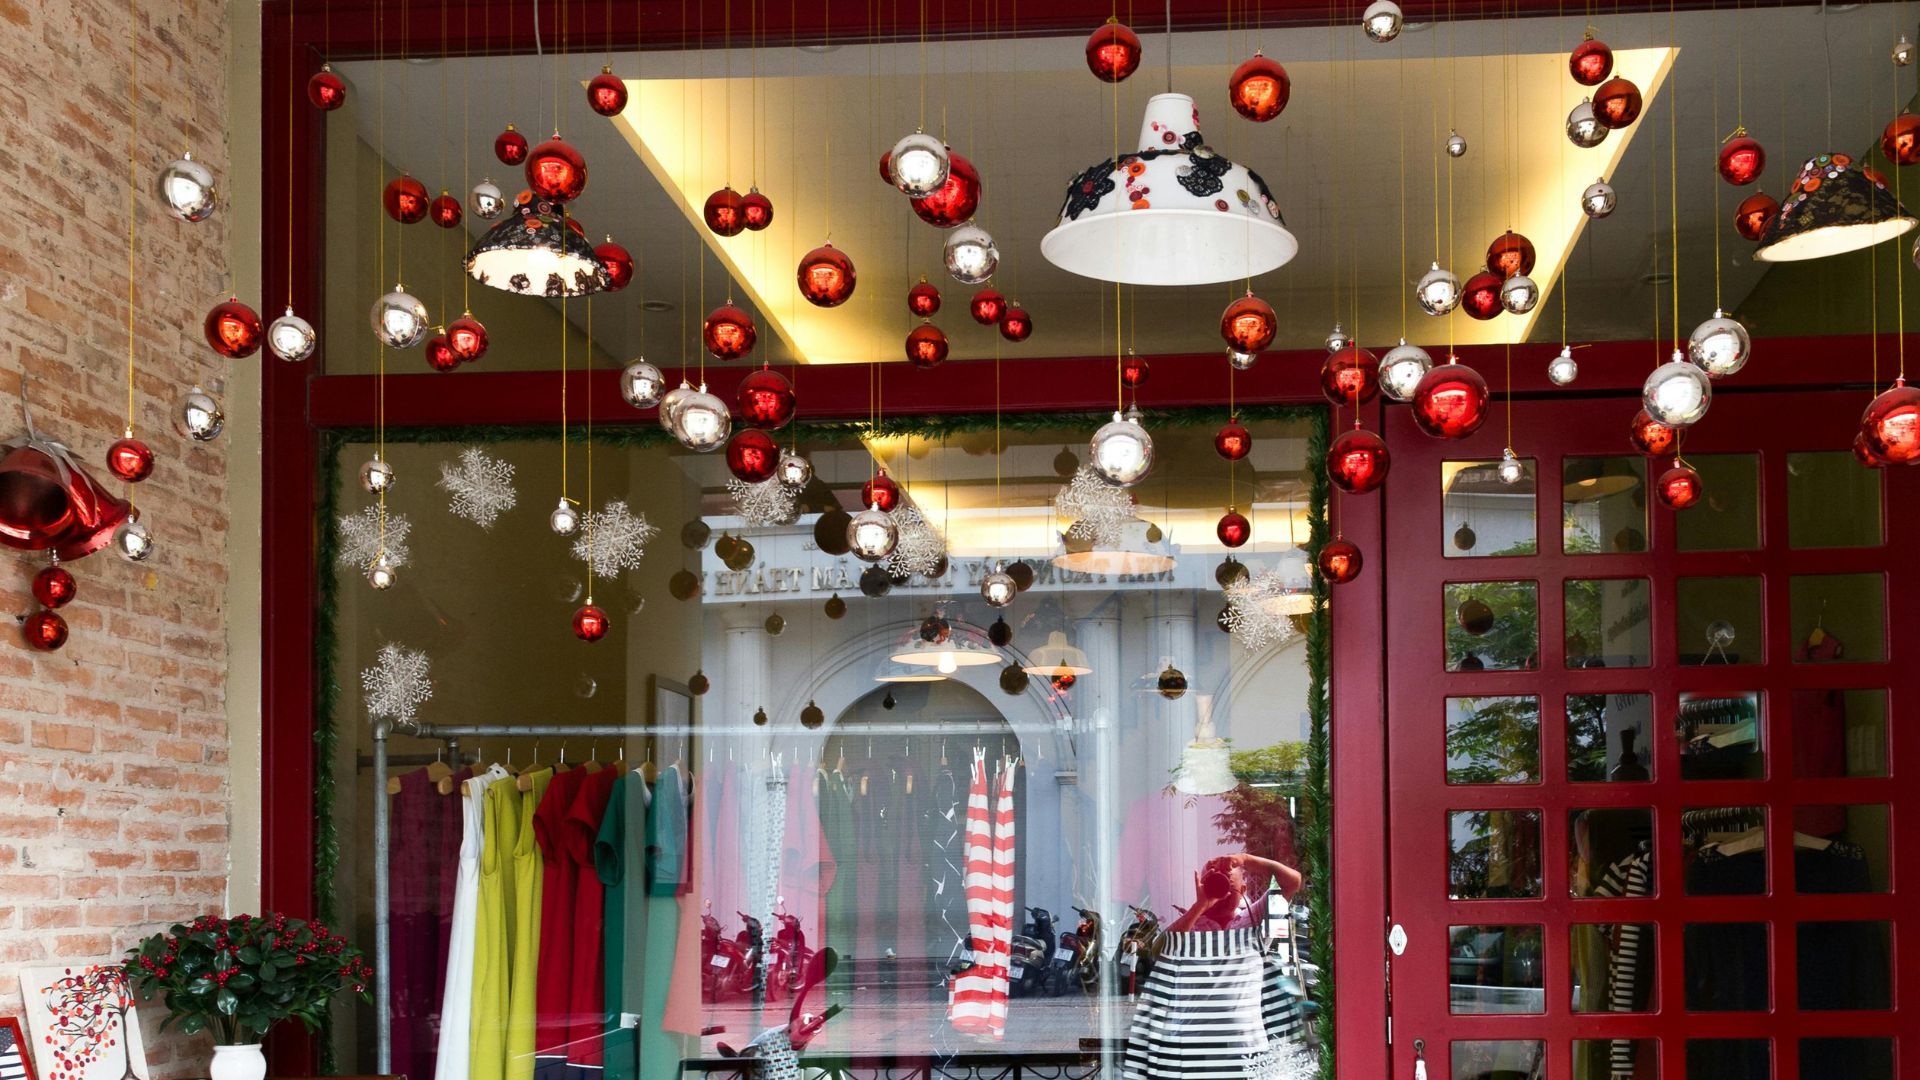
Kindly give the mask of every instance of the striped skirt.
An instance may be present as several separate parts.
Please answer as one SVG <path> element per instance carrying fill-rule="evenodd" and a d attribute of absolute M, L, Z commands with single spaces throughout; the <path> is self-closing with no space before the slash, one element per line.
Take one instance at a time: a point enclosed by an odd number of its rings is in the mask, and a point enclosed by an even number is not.
<path fill-rule="evenodd" d="M 1280 961 L 1263 953 L 1256 928 L 1168 933 L 1165 948 L 1139 994 L 1121 1069 L 1124 1080 L 1257 1080 L 1279 1074 L 1287 1040 L 1298 1035 L 1302 1026 L 1298 1003 L 1286 986 Z"/>

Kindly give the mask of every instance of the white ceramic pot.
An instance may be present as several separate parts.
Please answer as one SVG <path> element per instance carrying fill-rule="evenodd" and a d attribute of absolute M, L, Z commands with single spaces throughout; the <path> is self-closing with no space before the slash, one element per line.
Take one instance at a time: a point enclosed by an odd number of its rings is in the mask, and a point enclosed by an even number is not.
<path fill-rule="evenodd" d="M 263 1080 L 267 1072 L 267 1067 L 260 1043 L 239 1045 L 216 1045 L 210 1067 L 210 1080 Z"/>

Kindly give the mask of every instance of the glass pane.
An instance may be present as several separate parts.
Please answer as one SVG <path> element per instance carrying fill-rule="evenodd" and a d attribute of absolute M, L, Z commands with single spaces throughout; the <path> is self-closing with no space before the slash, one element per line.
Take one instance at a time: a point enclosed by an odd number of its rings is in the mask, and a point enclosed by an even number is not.
<path fill-rule="evenodd" d="M 1532 670 L 1538 667 L 1538 586 L 1534 581 L 1498 581 L 1448 584 L 1444 586 L 1444 608 L 1447 670 L 1454 671 Z"/>
<path fill-rule="evenodd" d="M 1535 461 L 1522 458 L 1523 478 L 1514 484 L 1503 483 L 1496 474 L 1497 461 L 1447 461 L 1442 463 L 1444 556 L 1452 558 L 1525 555 L 1537 553 L 1536 501 L 1537 491 Z"/>
<path fill-rule="evenodd" d="M 1798 1003 L 1801 1010 L 1884 1010 L 1891 1006 L 1891 950 L 1890 923 L 1882 921 L 1832 921 L 1797 923 Z"/>
<path fill-rule="evenodd" d="M 1628 1080 L 1656 1080 L 1659 1074 L 1658 1041 L 1651 1039 L 1618 1039 L 1604 1040 L 1573 1040 L 1573 1080 L 1614 1080 L 1619 1077 Z"/>
<path fill-rule="evenodd" d="M 1764 737 L 1759 694 L 1750 692 L 1729 694 L 1681 693 L 1676 721 L 1676 734 L 1680 749 L 1681 778 L 1686 780 L 1757 779 L 1765 776 Z"/>
<path fill-rule="evenodd" d="M 1756 550 L 1760 547 L 1759 502 L 1759 456 L 1752 453 L 1688 455 L 1686 461 L 1700 474 L 1703 490 L 1702 499 L 1686 512 L 1675 515 L 1676 546 L 1679 551 Z"/>
<path fill-rule="evenodd" d="M 1770 1080 L 1772 1074 L 1770 1041 L 1765 1039 L 1688 1039 L 1686 1045 L 1686 1080 Z"/>
<path fill-rule="evenodd" d="M 1861 468 L 1848 450 L 1789 454 L 1787 460 L 1788 544 L 1794 548 L 1861 547 L 1879 546 L 1883 541 L 1881 498 L 1882 484 L 1880 472 Z"/>
<path fill-rule="evenodd" d="M 1607 897 L 1648 896 L 1653 892 L 1653 815 L 1651 809 L 1635 808 L 1570 809 L 1568 819 L 1569 890 L 1573 897 Z"/>
<path fill-rule="evenodd" d="M 1770 1004 L 1767 923 L 1688 923 L 1684 928 L 1684 972 L 1686 1009 L 1693 1012 L 1766 1010 Z"/>
<path fill-rule="evenodd" d="M 1795 746 L 1794 765 L 1796 775 L 1807 778 L 1872 777 L 1888 776 L 1886 705 L 1885 689 L 1805 689 L 1792 692 L 1792 727 Z"/>
<path fill-rule="evenodd" d="M 1470 925 L 1449 927 L 1449 990 L 1450 1012 L 1457 1014 L 1535 1014 L 1544 1012 L 1542 927 L 1535 925 Z"/>
<path fill-rule="evenodd" d="M 1577 924 L 1570 926 L 1570 960 L 1573 970 L 1571 1009 L 1575 1012 L 1651 1012 L 1655 998 L 1656 932 L 1655 924 Z"/>
<path fill-rule="evenodd" d="M 1687 809 L 1679 816 L 1683 843 L 1689 851 L 1684 885 L 1687 895 L 1761 895 L 1767 891 L 1765 806 L 1725 806 Z"/>
<path fill-rule="evenodd" d="M 1457 1041 L 1451 1044 L 1451 1080 L 1522 1080 L 1545 1075 L 1545 1044 L 1538 1040 Z"/>
<path fill-rule="evenodd" d="M 1539 699 L 1531 696 L 1447 698 L 1447 783 L 1454 784 L 1532 783 L 1539 781 Z"/>
<path fill-rule="evenodd" d="M 1790 578 L 1793 655 L 1795 662 L 1821 662 L 1844 661 L 1876 662 L 1885 660 L 1885 576 L 1875 573 L 1829 575 L 1796 575 Z"/>
<path fill-rule="evenodd" d="M 1540 897 L 1541 893 L 1540 811 L 1536 810 L 1468 810 L 1449 813 L 1449 898 L 1457 900 Z"/>
<path fill-rule="evenodd" d="M 1795 889 L 1802 893 L 1852 893 L 1885 892 L 1889 890 L 1889 807 L 1885 804 L 1849 804 L 1845 805 L 1805 805 L 1794 807 L 1795 851 Z"/>
<path fill-rule="evenodd" d="M 1651 696 L 1643 693 L 1569 695 L 1566 700 L 1568 779 L 1574 781 L 1604 781 L 1627 782 L 1651 780 L 1653 775 L 1653 756 L 1647 749 L 1646 734 L 1652 722 Z"/>
<path fill-rule="evenodd" d="M 1679 578 L 1676 584 L 1676 645 L 1678 662 L 1686 665 L 1762 663 L 1762 585 L 1759 576 Z"/>
<path fill-rule="evenodd" d="M 1564 582 L 1565 663 L 1568 668 L 1602 668 L 1645 667 L 1650 663 L 1650 587 L 1647 579 L 1571 579 Z"/>
<path fill-rule="evenodd" d="M 1563 460 L 1562 491 L 1562 549 L 1566 554 L 1631 553 L 1647 550 L 1646 505 L 1647 501 L 1646 462 L 1639 456 L 1569 457 Z"/>
<path fill-rule="evenodd" d="M 1894 1080 L 1894 1040 L 1890 1038 L 1807 1038 L 1801 1040 L 1799 1046 L 1799 1067 L 1802 1080 Z"/>

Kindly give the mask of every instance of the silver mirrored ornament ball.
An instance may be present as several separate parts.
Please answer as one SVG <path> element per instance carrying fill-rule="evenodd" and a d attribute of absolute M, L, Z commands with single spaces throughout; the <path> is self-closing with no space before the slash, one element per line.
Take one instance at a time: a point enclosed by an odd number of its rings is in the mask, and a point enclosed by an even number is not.
<path fill-rule="evenodd" d="M 1690 334 L 1688 348 L 1689 358 L 1713 379 L 1736 374 L 1746 363 L 1750 354 L 1751 344 L 1749 332 L 1738 320 L 1728 317 L 1723 310 L 1716 309 L 1713 317 L 1701 323 Z"/>
<path fill-rule="evenodd" d="M 1511 314 L 1525 314 L 1534 309 L 1540 298 L 1540 292 L 1536 283 L 1526 274 L 1516 274 L 1504 281 L 1499 291 L 1499 299 L 1504 310 Z"/>
<path fill-rule="evenodd" d="M 395 289 L 379 298 L 372 307 L 370 315 L 371 323 L 376 335 L 383 344 L 393 348 L 411 348 L 425 339 L 430 329 L 429 316 L 424 303 L 397 284 Z"/>
<path fill-rule="evenodd" d="M 290 362 L 303 361 L 314 353 L 318 338 L 311 324 L 297 315 L 289 305 L 284 314 L 269 325 L 267 333 L 267 344 L 270 351 L 280 359 Z"/>
<path fill-rule="evenodd" d="M 690 384 L 683 378 L 679 386 L 668 392 L 661 398 L 657 415 L 657 420 L 661 427 L 670 434 L 675 434 L 673 418 L 695 392 Z"/>
<path fill-rule="evenodd" d="M 1090 465 L 1108 482 L 1121 487 L 1130 487 L 1144 479 L 1151 469 L 1154 453 L 1151 437 L 1135 419 L 1115 412 L 1111 421 L 1099 428 L 1090 441 Z"/>
<path fill-rule="evenodd" d="M 384 550 L 377 554 L 365 569 L 365 576 L 370 586 L 377 591 L 384 591 L 391 588 L 397 580 L 397 569 Z"/>
<path fill-rule="evenodd" d="M 551 531 L 560 536 L 572 536 L 579 526 L 579 516 L 577 508 L 571 499 L 562 496 L 549 516 L 549 524 Z"/>
<path fill-rule="evenodd" d="M 500 216 L 506 208 L 506 201 L 503 192 L 489 177 L 474 185 L 469 194 L 469 208 L 475 217 L 485 220 L 491 220 Z"/>
<path fill-rule="evenodd" d="M 1329 355 L 1339 352 L 1352 344 L 1352 338 L 1337 321 L 1332 330 L 1327 336 L 1324 343 L 1326 351 Z"/>
<path fill-rule="evenodd" d="M 1381 43 L 1391 42 L 1400 35 L 1403 27 L 1403 14 L 1399 6 L 1391 0 L 1375 0 L 1363 11 L 1362 22 L 1363 31 L 1370 40 Z"/>
<path fill-rule="evenodd" d="M 997 269 L 999 254 L 993 238 L 983 229 L 970 222 L 953 230 L 947 237 L 944 247 L 944 262 L 951 276 L 964 284 L 977 285 L 988 281 Z"/>
<path fill-rule="evenodd" d="M 1392 400 L 1402 402 L 1411 401 L 1420 381 L 1432 367 L 1432 358 L 1426 351 L 1401 339 L 1399 344 L 1382 356 L 1379 366 L 1379 378 L 1382 391 Z"/>
<path fill-rule="evenodd" d="M 1900 67 L 1910 66 L 1913 62 L 1915 57 L 1915 47 L 1906 34 L 1902 33 L 1891 51 L 1891 59 L 1895 66 Z"/>
<path fill-rule="evenodd" d="M 118 526 L 113 535 L 112 541 L 116 551 L 128 561 L 143 562 L 154 553 L 155 542 L 151 532 L 144 524 L 134 519 L 129 519 Z"/>
<path fill-rule="evenodd" d="M 1565 125 L 1566 137 L 1576 146 L 1584 149 L 1599 146 L 1607 137 L 1610 129 L 1600 123 L 1590 99 L 1584 99 L 1568 113 Z"/>
<path fill-rule="evenodd" d="M 1468 147 L 1467 140 L 1456 131 L 1451 130 L 1444 144 L 1446 152 L 1451 158 L 1461 158 L 1466 154 Z"/>
<path fill-rule="evenodd" d="M 1496 475 L 1501 483 L 1511 486 L 1519 483 L 1525 476 L 1524 465 L 1517 457 L 1513 449 L 1509 447 L 1503 450 L 1502 457 L 1496 468 Z"/>
<path fill-rule="evenodd" d="M 892 516 L 873 505 L 848 519 L 846 537 L 850 553 L 867 562 L 877 562 L 891 554 L 898 542 L 898 528 Z"/>
<path fill-rule="evenodd" d="M 213 173 L 199 162 L 193 160 L 190 151 L 161 169 L 154 181 L 155 194 L 170 213 L 184 221 L 195 223 L 208 219 L 215 211 L 219 197 Z"/>
<path fill-rule="evenodd" d="M 397 484 L 397 475 L 392 465 L 377 455 L 364 462 L 359 471 L 359 481 L 364 490 L 370 493 L 378 494 L 392 489 Z"/>
<path fill-rule="evenodd" d="M 1258 358 L 1258 354 L 1245 352 L 1229 348 L 1227 354 L 1231 368 L 1236 371 L 1245 371 L 1251 369 Z"/>
<path fill-rule="evenodd" d="M 996 564 L 994 570 L 983 578 L 980 590 L 983 600 L 995 608 L 1005 608 L 1013 602 L 1018 592 L 1017 584 L 1011 576 L 1005 572 L 1001 564 Z"/>
<path fill-rule="evenodd" d="M 920 130 L 898 140 L 892 149 L 889 158 L 889 170 L 894 185 L 909 197 L 918 198 L 931 194 L 945 183 L 950 171 L 950 156 L 945 144 L 939 139 Z"/>
<path fill-rule="evenodd" d="M 1670 361 L 1655 368 L 1643 384 L 1643 406 L 1653 420 L 1668 426 L 1682 426 L 1694 424 L 1705 415 L 1711 403 L 1712 391 L 1709 378 L 1699 367 L 1687 361 L 1676 349 Z"/>
<path fill-rule="evenodd" d="M 224 424 L 224 414 L 219 401 L 198 386 L 194 386 L 177 402 L 173 416 L 173 426 L 177 433 L 194 441 L 205 442 L 216 438 L 222 431 Z"/>
<path fill-rule="evenodd" d="M 1417 302 L 1425 313 L 1435 316 L 1445 315 L 1457 307 L 1461 299 L 1461 287 L 1459 279 L 1449 271 L 1441 268 L 1436 261 L 1429 271 L 1421 277 L 1415 288 Z"/>
<path fill-rule="evenodd" d="M 1581 207 L 1584 214 L 1591 219 L 1603 219 L 1612 214 L 1617 207 L 1617 195 L 1615 189 L 1603 180 L 1598 179 L 1584 190 L 1581 197 Z"/>
<path fill-rule="evenodd" d="M 620 388 L 624 400 L 631 406 L 638 409 L 650 408 L 660 403 L 664 389 L 664 377 L 658 368 L 643 359 L 636 359 L 624 368 L 621 375 Z"/>
<path fill-rule="evenodd" d="M 698 452 L 711 452 L 724 444 L 731 433 L 731 415 L 726 405 L 720 398 L 707 392 L 703 382 L 680 406 L 673 417 L 672 432 L 682 445 Z"/>
<path fill-rule="evenodd" d="M 1737 637 L 1735 627 L 1727 620 L 1714 620 L 1708 624 L 1705 630 L 1706 640 L 1713 649 L 1723 650 L 1733 645 Z"/>
<path fill-rule="evenodd" d="M 813 475 L 813 466 L 807 457 L 791 450 L 782 450 L 776 466 L 776 476 L 783 485 L 792 488 L 802 488 L 809 483 Z"/>
<path fill-rule="evenodd" d="M 1557 386 L 1568 386 L 1574 382 L 1578 373 L 1578 366 L 1568 345 L 1563 347 L 1559 354 L 1550 361 L 1547 370 L 1548 378 Z"/>

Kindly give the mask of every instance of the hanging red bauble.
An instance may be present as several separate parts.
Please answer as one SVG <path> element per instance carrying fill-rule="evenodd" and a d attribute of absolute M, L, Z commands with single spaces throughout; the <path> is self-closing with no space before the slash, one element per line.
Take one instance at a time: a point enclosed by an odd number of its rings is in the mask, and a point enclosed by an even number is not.
<path fill-rule="evenodd" d="M 1150 376 L 1150 366 L 1146 358 L 1130 352 L 1122 359 L 1120 366 L 1120 377 L 1123 384 L 1130 389 L 1136 389 L 1144 384 Z"/>
<path fill-rule="evenodd" d="M 1499 275 L 1483 269 L 1469 278 L 1462 288 L 1460 308 L 1472 318 L 1483 321 L 1492 319 L 1501 313 L 1503 309 L 1500 298 L 1500 288 L 1503 280 Z"/>
<path fill-rule="evenodd" d="M 1535 265 L 1536 255 L 1534 246 L 1524 235 L 1508 230 L 1495 239 L 1487 249 L 1486 264 L 1489 271 L 1499 276 L 1503 281 L 1518 274 L 1530 274 Z"/>
<path fill-rule="evenodd" d="M 905 340 L 905 358 L 917 368 L 930 369 L 945 361 L 949 351 L 949 342 L 943 331 L 930 323 L 924 323 L 910 331 Z"/>
<path fill-rule="evenodd" d="M 1489 397 L 1488 385 L 1478 372 L 1467 366 L 1452 362 L 1432 368 L 1421 380 L 1414 393 L 1412 415 L 1417 425 L 1430 436 L 1452 439 L 1464 438 L 1479 429 L 1487 417 Z"/>
<path fill-rule="evenodd" d="M 899 491 L 897 484 L 889 477 L 883 467 L 861 488 L 861 500 L 863 508 L 876 508 L 884 512 L 891 512 L 898 505 Z"/>
<path fill-rule="evenodd" d="M 1743 238 L 1752 241 L 1759 241 L 1779 212 L 1779 205 L 1776 199 L 1762 191 L 1746 198 L 1737 207 L 1734 218 L 1736 230 Z"/>
<path fill-rule="evenodd" d="M 573 632 L 580 640 L 591 643 L 596 642 L 605 637 L 610 628 L 610 620 L 606 612 L 595 604 L 585 604 L 575 612 L 572 621 Z"/>
<path fill-rule="evenodd" d="M 890 169 L 891 155 L 891 149 L 884 151 L 879 160 L 878 173 L 884 184 L 890 187 L 894 187 Z"/>
<path fill-rule="evenodd" d="M 979 205 L 982 187 L 978 172 L 964 156 L 949 149 L 949 174 L 942 186 L 927 196 L 909 200 L 915 212 L 923 221 L 940 228 L 953 228 L 972 219 Z"/>
<path fill-rule="evenodd" d="M 556 201 L 569 201 L 581 195 L 587 183 L 587 166 L 581 154 L 558 136 L 540 144 L 527 156 L 524 171 L 528 185 L 535 195 Z"/>
<path fill-rule="evenodd" d="M 1682 510 L 1694 505 L 1702 495 L 1703 490 L 1700 476 L 1695 470 L 1685 464 L 1675 464 L 1658 478 L 1656 489 L 1660 501 L 1671 509 Z"/>
<path fill-rule="evenodd" d="M 771 200 L 755 187 L 741 198 L 742 214 L 746 228 L 751 231 L 760 231 L 765 229 L 772 223 L 774 210 Z"/>
<path fill-rule="evenodd" d="M 777 468 L 780 452 L 777 442 L 765 431 L 752 427 L 739 429 L 728 442 L 725 453 L 728 467 L 735 477 L 750 484 L 763 482 L 773 477 Z"/>
<path fill-rule="evenodd" d="M 115 441 L 109 446 L 106 457 L 106 466 L 115 476 L 129 482 L 138 482 L 147 478 L 154 468 L 155 458 L 151 449 L 143 442 L 130 436 Z"/>
<path fill-rule="evenodd" d="M 990 287 L 983 287 L 974 294 L 970 301 L 969 308 L 972 317 L 978 324 L 991 325 L 998 323 L 1006 308 L 1007 302 L 1003 294 Z"/>
<path fill-rule="evenodd" d="M 742 310 L 729 302 L 718 307 L 705 319 L 702 331 L 703 342 L 708 351 L 721 360 L 732 360 L 748 355 L 757 340 L 757 330 L 751 318 Z"/>
<path fill-rule="evenodd" d="M 424 346 L 424 357 L 430 368 L 438 372 L 451 372 L 460 365 L 461 359 L 454 350 L 449 335 L 445 332 L 436 334 L 427 340 Z"/>
<path fill-rule="evenodd" d="M 1851 446 L 1853 455 L 1858 463 L 1864 467 L 1871 468 L 1883 468 L 1887 465 L 1886 461 L 1878 457 L 1867 443 L 1864 431 L 1857 432 Z"/>
<path fill-rule="evenodd" d="M 1002 313 L 999 323 L 1000 332 L 1003 338 L 1011 342 L 1018 343 L 1027 340 L 1033 332 L 1034 326 L 1031 315 L 1023 308 L 1015 304 L 1009 304 Z"/>
<path fill-rule="evenodd" d="M 1881 146 L 1886 157 L 1895 164 L 1904 166 L 1920 162 L 1920 116 L 1909 112 L 1903 112 L 1888 123 L 1883 132 Z"/>
<path fill-rule="evenodd" d="M 725 186 L 708 195 L 703 208 L 703 218 L 709 230 L 723 237 L 732 237 L 743 231 L 747 225 L 741 196 L 729 186 Z"/>
<path fill-rule="evenodd" d="M 32 582 L 32 593 L 40 603 L 49 608 L 59 608 L 72 601 L 77 594 L 77 583 L 69 571 L 57 565 L 48 565 L 37 572 Z"/>
<path fill-rule="evenodd" d="M 623 246 L 609 239 L 594 248 L 594 253 L 605 266 L 607 282 L 607 291 L 620 291 L 633 279 L 634 263 L 632 256 Z"/>
<path fill-rule="evenodd" d="M 1648 456 L 1665 456 L 1678 451 L 1685 428 L 1668 425 L 1655 420 L 1645 409 L 1640 409 L 1630 422 L 1629 441 L 1641 454 Z"/>
<path fill-rule="evenodd" d="M 1604 42 L 1588 37 L 1575 47 L 1569 58 L 1570 73 L 1576 82 L 1584 86 L 1597 86 L 1611 73 L 1613 65 L 1613 55 L 1610 48 Z"/>
<path fill-rule="evenodd" d="M 1633 82 L 1623 77 L 1615 76 L 1596 89 L 1592 104 L 1596 118 L 1603 126 L 1612 129 L 1622 129 L 1632 124 L 1640 114 L 1643 102 L 1641 92 Z"/>
<path fill-rule="evenodd" d="M 856 272 L 852 259 L 828 243 L 809 251 L 801 260 L 797 272 L 798 287 L 804 298 L 814 305 L 822 307 L 834 307 L 843 303 L 853 295 L 856 283 Z"/>
<path fill-rule="evenodd" d="M 463 216 L 462 202 L 444 191 L 429 205 L 429 215 L 435 224 L 443 228 L 451 229 L 459 226 Z"/>
<path fill-rule="evenodd" d="M 382 200 L 385 211 L 389 217 L 403 224 L 411 224 L 422 220 L 428 212 L 430 200 L 427 190 L 423 184 L 409 175 L 403 174 L 388 182 L 384 190 Z"/>
<path fill-rule="evenodd" d="M 1326 464 L 1331 482 L 1346 492 L 1356 494 L 1371 492 L 1383 484 L 1389 471 L 1390 457 L 1384 440 L 1377 433 L 1356 428 L 1344 432 L 1334 439 L 1327 453 Z"/>
<path fill-rule="evenodd" d="M 1371 352 L 1356 345 L 1349 345 L 1327 357 L 1323 363 L 1321 382 L 1323 393 L 1330 402 L 1338 406 L 1350 406 L 1371 401 L 1379 392 L 1379 361 Z"/>
<path fill-rule="evenodd" d="M 1094 75 L 1104 81 L 1112 83 L 1123 81 L 1137 70 L 1142 60 L 1143 52 L 1140 40 L 1131 29 L 1111 17 L 1087 39 L 1085 49 L 1087 64 Z"/>
<path fill-rule="evenodd" d="M 251 355 L 260 347 L 263 331 L 261 320 L 254 310 L 233 296 L 211 308 L 204 322 L 205 338 L 214 351 L 228 358 L 241 358 Z"/>
<path fill-rule="evenodd" d="M 22 624 L 23 635 L 28 646 L 37 651 L 50 652 L 61 648 L 67 640 L 69 631 L 66 621 L 57 612 L 43 609 L 28 615 Z"/>
<path fill-rule="evenodd" d="M 1277 320 L 1272 307 L 1250 293 L 1230 303 L 1222 313 L 1220 325 L 1221 336 L 1229 347 L 1244 353 L 1258 353 L 1271 345 L 1277 330 Z"/>
<path fill-rule="evenodd" d="M 907 293 L 907 307 L 910 313 L 921 318 L 928 318 L 939 310 L 941 303 L 941 297 L 938 289 L 923 279 Z"/>
<path fill-rule="evenodd" d="M 1317 559 L 1318 568 L 1325 579 L 1333 584 L 1345 584 L 1355 579 L 1360 572 L 1363 560 L 1360 549 L 1353 543 L 1342 538 L 1335 538 L 1322 546 Z"/>
<path fill-rule="evenodd" d="M 603 66 L 603 70 L 588 83 L 586 94 L 591 109 L 602 116 L 613 117 L 624 111 L 628 101 L 628 91 L 623 80 L 613 75 L 610 66 Z"/>
<path fill-rule="evenodd" d="M 461 362 L 469 362 L 479 359 L 486 351 L 489 341 L 487 333 L 483 325 L 469 313 L 456 320 L 447 327 L 446 336 L 455 355 Z"/>
<path fill-rule="evenodd" d="M 1920 462 L 1920 388 L 1908 387 L 1903 377 L 1897 378 L 1893 386 L 1873 399 L 1863 414 L 1860 425 L 1865 444 L 1875 457 L 1887 464 L 1904 465 Z"/>
<path fill-rule="evenodd" d="M 1766 158 L 1764 149 L 1758 141 L 1745 134 L 1744 128 L 1740 128 L 1722 146 L 1717 157 L 1717 170 L 1723 179 L 1737 187 L 1753 183 L 1763 171 Z"/>
<path fill-rule="evenodd" d="M 509 122 L 504 131 L 495 139 L 494 148 L 497 159 L 506 165 L 515 166 L 522 164 L 528 157 L 529 145 L 525 137 Z"/>
<path fill-rule="evenodd" d="M 1225 512 L 1216 524 L 1216 534 L 1222 545 L 1228 548 L 1240 548 L 1250 539 L 1251 525 L 1249 519 L 1232 508 Z"/>
<path fill-rule="evenodd" d="M 307 93 L 310 103 L 315 107 L 324 111 L 332 111 L 341 107 L 346 101 L 347 91 L 344 81 L 327 66 L 323 65 L 320 71 L 311 76 L 307 85 Z"/>
<path fill-rule="evenodd" d="M 1217 431 L 1214 440 L 1216 451 L 1221 457 L 1231 461 L 1241 460 L 1250 453 L 1252 446 L 1252 435 L 1239 421 L 1235 415 L 1228 423 Z"/>
<path fill-rule="evenodd" d="M 1280 115 L 1287 105 L 1290 97 L 1290 78 L 1282 65 L 1256 51 L 1253 57 L 1242 63 L 1231 75 L 1229 85 L 1229 99 L 1232 106 L 1240 115 L 1257 122 L 1269 121 Z"/>
<path fill-rule="evenodd" d="M 745 375 L 736 392 L 736 413 L 741 423 L 750 427 L 776 430 L 783 427 L 791 420 L 795 410 L 796 400 L 792 385 L 786 377 L 767 366 Z"/>

